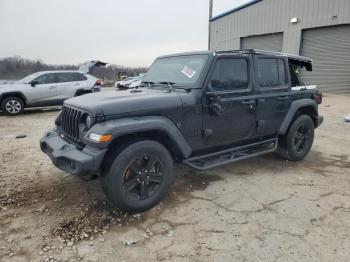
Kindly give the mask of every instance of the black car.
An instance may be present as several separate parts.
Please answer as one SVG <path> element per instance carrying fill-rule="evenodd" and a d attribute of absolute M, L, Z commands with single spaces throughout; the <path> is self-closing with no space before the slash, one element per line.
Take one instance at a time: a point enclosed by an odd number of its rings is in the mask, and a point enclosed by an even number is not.
<path fill-rule="evenodd" d="M 73 98 L 65 101 L 62 111 L 56 121 L 56 128 L 47 132 L 40 142 L 41 148 L 58 168 L 86 179 L 100 176 L 102 188 L 111 202 L 117 207 L 130 212 L 142 212 L 155 206 L 166 194 L 174 178 L 173 163 L 183 163 L 200 171 L 244 159 L 276 151 L 287 160 L 296 161 L 303 159 L 308 153 L 313 143 L 315 129 L 322 123 L 323 119 L 318 113 L 318 106 L 322 101 L 322 94 L 312 86 L 306 86 L 300 80 L 298 72 L 302 69 L 312 70 L 312 61 L 304 57 L 254 50 L 240 50 L 227 52 L 214 52 L 210 51 L 176 54 L 157 58 L 150 68 L 142 83 L 143 88 L 110 93 L 105 92 Z"/>

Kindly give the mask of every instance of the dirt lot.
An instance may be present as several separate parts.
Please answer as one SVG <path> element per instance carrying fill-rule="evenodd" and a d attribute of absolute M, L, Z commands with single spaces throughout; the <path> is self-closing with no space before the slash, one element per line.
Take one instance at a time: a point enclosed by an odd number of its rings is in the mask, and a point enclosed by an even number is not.
<path fill-rule="evenodd" d="M 350 113 L 350 95 L 327 95 L 320 109 L 325 118 L 325 124 L 318 129 L 314 147 L 307 159 L 298 163 L 290 163 L 272 155 L 261 157 L 200 173 L 181 166 L 177 167 L 177 179 L 168 197 L 155 210 L 139 215 L 127 215 L 111 208 L 101 191 L 98 180 L 86 183 L 55 168 L 44 154 L 40 152 L 38 141 L 45 130 L 52 126 L 59 110 L 41 111 L 31 111 L 22 116 L 11 118 L 0 114 L 0 261 L 162 261 L 350 261 L 350 124 L 344 123 L 343 118 Z M 26 138 L 16 139 L 15 135 L 26 133 Z"/>

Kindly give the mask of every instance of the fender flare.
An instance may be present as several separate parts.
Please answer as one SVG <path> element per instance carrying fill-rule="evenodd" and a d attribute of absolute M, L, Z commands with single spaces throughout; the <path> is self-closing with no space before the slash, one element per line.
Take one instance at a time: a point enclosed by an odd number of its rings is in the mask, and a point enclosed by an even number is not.
<path fill-rule="evenodd" d="M 172 141 L 178 148 L 183 158 L 188 158 L 192 154 L 192 150 L 180 131 L 172 121 L 165 117 L 157 116 L 146 116 L 144 117 L 134 117 L 111 120 L 102 123 L 98 123 L 93 126 L 85 136 L 85 141 L 90 144 L 92 143 L 87 137 L 90 132 L 101 134 L 113 134 L 113 140 L 124 135 L 139 133 L 150 131 L 160 131 L 166 133 Z"/>
<path fill-rule="evenodd" d="M 0 94 L 0 104 L 5 97 L 14 96 L 19 96 L 22 100 L 23 98 L 23 101 L 26 105 L 27 103 L 27 99 L 25 95 L 21 92 L 13 91 L 15 92 L 8 92 Z"/>
<path fill-rule="evenodd" d="M 316 100 L 315 102 L 314 100 L 309 98 L 307 98 L 298 100 L 292 102 L 290 107 L 282 123 L 278 132 L 279 135 L 282 135 L 286 133 L 295 115 L 298 110 L 304 107 L 312 107 L 316 113 L 317 115 L 318 113 Z"/>

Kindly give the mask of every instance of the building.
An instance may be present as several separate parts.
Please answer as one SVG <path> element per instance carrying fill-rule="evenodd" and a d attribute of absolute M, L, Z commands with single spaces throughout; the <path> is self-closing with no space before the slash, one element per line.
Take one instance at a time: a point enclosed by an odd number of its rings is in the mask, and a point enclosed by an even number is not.
<path fill-rule="evenodd" d="M 336 90 L 350 89 L 350 0 L 254 0 L 244 5 L 212 18 L 210 22 L 210 50 L 230 50 L 252 48 L 296 54 L 312 58 L 313 62 L 313 72 L 303 74 L 304 82 L 315 83 L 320 89 L 329 91 Z"/>

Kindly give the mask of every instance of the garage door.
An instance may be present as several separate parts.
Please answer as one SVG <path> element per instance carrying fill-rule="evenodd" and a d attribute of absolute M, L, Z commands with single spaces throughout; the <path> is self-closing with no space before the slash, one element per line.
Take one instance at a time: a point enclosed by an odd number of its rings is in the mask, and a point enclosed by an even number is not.
<path fill-rule="evenodd" d="M 283 37 L 283 33 L 277 33 L 273 34 L 270 34 L 251 36 L 241 38 L 241 49 L 257 49 L 271 51 L 275 51 L 280 52 L 282 51 Z"/>
<path fill-rule="evenodd" d="M 315 84 L 322 90 L 332 91 L 332 90 L 336 91 L 346 89 L 350 89 L 350 25 L 343 25 L 339 26 L 333 26 L 313 29 L 303 30 L 302 37 L 301 53 L 302 55 L 313 59 L 313 72 L 304 72 L 302 76 L 306 84 Z"/>

